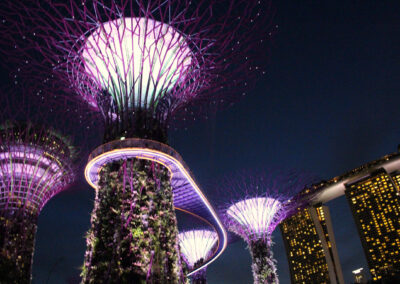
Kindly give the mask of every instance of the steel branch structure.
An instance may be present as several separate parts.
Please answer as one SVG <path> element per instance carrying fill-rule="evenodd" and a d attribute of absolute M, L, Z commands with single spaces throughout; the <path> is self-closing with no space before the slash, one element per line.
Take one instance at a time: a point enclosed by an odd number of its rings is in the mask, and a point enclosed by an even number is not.
<path fill-rule="evenodd" d="M 11 122 L 2 126 L 0 130 L 0 137 L 1 141 L 0 150 L 0 175 L 1 179 L 0 184 L 2 190 L 0 197 L 0 209 L 11 212 L 22 210 L 34 213 L 39 213 L 48 200 L 65 188 L 73 181 L 74 177 L 72 169 L 72 156 L 73 152 L 67 140 L 55 132 L 48 129 L 33 125 L 29 123 L 25 124 Z"/>
<path fill-rule="evenodd" d="M 229 217 L 230 222 L 228 222 L 230 230 L 235 230 L 235 232 L 246 240 L 253 239 L 264 239 L 268 242 L 271 235 L 275 228 L 280 222 L 282 220 L 286 218 L 287 214 L 286 210 L 284 210 L 282 202 L 283 202 L 282 198 L 264 197 L 254 197 L 239 201 L 233 204 L 228 208 L 226 213 Z"/>
<path fill-rule="evenodd" d="M 43 76 L 40 81 L 57 84 L 72 89 L 95 110 L 103 116 L 106 129 L 105 138 L 108 142 L 121 137 L 134 137 L 166 141 L 166 129 L 175 118 L 195 119 L 203 108 L 227 105 L 235 98 L 244 95 L 258 76 L 264 74 L 270 39 L 275 29 L 271 24 L 271 9 L 269 1 L 219 0 L 202 0 L 194 2 L 187 0 L 170 0 L 136 1 L 125 0 L 64 1 L 45 1 L 35 0 L 27 4 L 25 0 L 0 4 L 3 21 L 0 25 L 3 46 L 8 46 L 8 50 L 3 50 L 10 60 L 14 59 L 18 68 L 17 75 L 25 70 L 33 70 L 26 79 L 36 79 L 35 74 Z"/>
<path fill-rule="evenodd" d="M 53 92 L 49 89 L 44 92 L 37 92 L 35 86 L 19 84 L 12 86 L 6 85 L 1 86 L 0 104 L 2 108 L 0 115 L 0 259 L 0 283 L 30 283 L 32 262 L 38 218 L 47 202 L 61 192 L 70 187 L 77 177 L 76 172 L 81 161 L 86 160 L 85 151 L 87 137 L 92 136 L 91 127 L 77 104 L 66 103 L 61 107 L 52 104 L 50 100 L 43 99 Z M 79 147 L 75 147 L 77 141 L 81 141 Z"/>
<path fill-rule="evenodd" d="M 72 166 L 73 150 L 66 139 L 50 129 L 28 123 L 9 122 L 0 127 L 0 133 L 0 243 L 1 247 L 0 264 L 0 283 L 29 283 L 31 278 L 31 269 L 38 215 L 45 204 L 55 195 L 69 186 L 75 177 Z"/>
<path fill-rule="evenodd" d="M 188 267 L 192 269 L 197 266 L 203 264 L 212 254 L 214 248 L 217 242 L 218 237 L 216 233 L 212 231 L 208 230 L 189 230 L 191 231 L 186 231 L 179 234 L 179 244 L 183 259 L 184 259 Z M 192 277 L 193 283 L 199 284 L 203 284 L 207 283 L 206 278 L 206 267 L 193 274 Z"/>
<path fill-rule="evenodd" d="M 272 234 L 278 224 L 309 202 L 305 199 L 294 197 L 298 192 L 306 186 L 306 182 L 311 182 L 308 177 L 294 173 L 286 174 L 276 172 L 271 174 L 258 173 L 240 177 L 235 179 L 225 179 L 223 189 L 232 191 L 236 194 L 228 204 L 222 210 L 223 219 L 227 229 L 245 240 L 251 253 L 253 262 L 252 267 L 253 275 L 255 284 L 264 283 L 279 283 L 278 276 L 276 270 L 276 261 L 274 260 L 271 247 L 273 243 L 271 239 Z"/>
<path fill-rule="evenodd" d="M 270 7 L 262 1 L 234 0 L 202 0 L 194 2 L 188 0 L 86 1 L 36 1 L 19 1 L 2 4 L 3 24 L 0 30 L 3 41 L 13 45 L 8 55 L 15 58 L 26 57 L 16 65 L 30 75 L 38 73 L 46 74 L 44 82 L 72 90 L 94 110 L 101 114 L 105 128 L 104 139 L 105 144 L 94 151 L 86 169 L 86 179 L 97 189 L 95 205 L 88 235 L 83 275 L 85 283 L 113 280 L 124 281 L 175 283 L 182 281 L 177 238 L 176 219 L 172 211 L 183 203 L 183 210 L 205 219 L 214 225 L 219 237 L 217 257 L 226 245 L 226 234 L 216 214 L 181 160 L 160 150 L 157 142 L 167 143 L 167 129 L 171 120 L 182 117 L 196 117 L 198 111 L 210 106 L 223 105 L 231 98 L 226 94 L 244 95 L 255 75 L 265 73 L 263 57 L 269 53 L 264 48 L 270 37 Z"/>

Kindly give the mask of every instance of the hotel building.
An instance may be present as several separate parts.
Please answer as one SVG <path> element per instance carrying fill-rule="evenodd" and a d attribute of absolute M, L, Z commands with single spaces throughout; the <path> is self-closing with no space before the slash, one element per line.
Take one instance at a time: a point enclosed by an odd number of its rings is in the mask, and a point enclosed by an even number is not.
<path fill-rule="evenodd" d="M 318 205 L 301 210 L 295 215 L 281 223 L 280 227 L 283 237 L 287 253 L 291 275 L 291 283 L 344 283 L 343 277 L 336 248 L 332 226 L 328 207 L 323 205 Z"/>

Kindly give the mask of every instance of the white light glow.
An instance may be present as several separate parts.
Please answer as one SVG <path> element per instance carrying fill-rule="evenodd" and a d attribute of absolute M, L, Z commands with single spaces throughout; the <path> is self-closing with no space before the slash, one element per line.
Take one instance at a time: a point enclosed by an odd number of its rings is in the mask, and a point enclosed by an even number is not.
<path fill-rule="evenodd" d="M 216 233 L 212 231 L 206 230 L 194 230 L 185 232 L 179 234 L 179 243 L 181 252 L 184 256 L 190 268 L 194 268 L 193 267 L 195 263 L 202 259 L 206 261 L 212 249 L 217 241 L 218 237 Z"/>
<path fill-rule="evenodd" d="M 143 18 L 122 18 L 104 23 L 91 33 L 82 49 L 81 58 L 84 64 L 85 70 L 92 77 L 99 88 L 107 90 L 112 97 L 113 104 L 120 108 L 125 107 L 144 107 L 157 103 L 160 98 L 184 81 L 192 63 L 192 53 L 183 35 L 171 26 L 154 20 Z"/>
<path fill-rule="evenodd" d="M 252 198 L 250 199 L 243 200 L 234 204 L 228 208 L 227 213 L 234 220 L 240 224 L 244 231 L 251 235 L 255 235 L 261 238 L 266 234 L 269 233 L 270 227 L 273 222 L 275 218 L 277 213 L 282 207 L 281 202 L 275 199 L 271 198 Z"/>

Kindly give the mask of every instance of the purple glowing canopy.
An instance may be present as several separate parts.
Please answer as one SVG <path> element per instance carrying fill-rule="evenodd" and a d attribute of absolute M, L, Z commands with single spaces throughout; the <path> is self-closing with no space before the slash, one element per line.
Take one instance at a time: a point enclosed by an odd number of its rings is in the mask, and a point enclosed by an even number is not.
<path fill-rule="evenodd" d="M 29 123 L 13 123 L 9 122 L 0 127 L 0 205 L 1 211 L 10 211 L 22 209 L 28 211 L 38 214 L 48 200 L 60 191 L 66 188 L 75 178 L 72 168 L 73 149 L 69 145 L 67 140 L 55 132 L 46 128 L 35 126 Z"/>
<path fill-rule="evenodd" d="M 102 92 L 107 92 L 111 97 L 110 101 L 114 115 L 118 115 L 123 108 L 134 109 L 142 108 L 147 109 L 152 108 L 156 109 L 159 102 L 169 93 L 176 99 L 187 94 L 181 90 L 193 81 L 198 81 L 198 65 L 194 62 L 195 58 L 185 36 L 172 27 L 164 23 L 144 17 L 138 18 L 128 18 L 124 17 L 103 23 L 91 31 L 84 44 L 80 48 L 76 57 L 70 57 L 69 67 L 73 74 L 72 82 L 78 82 L 77 87 L 89 84 L 80 94 L 94 107 L 101 108 L 98 98 Z M 195 94 L 195 90 L 191 90 L 188 94 Z M 83 64 L 84 68 L 77 68 Z"/>
<path fill-rule="evenodd" d="M 271 22 L 271 9 L 269 1 L 237 0 L 201 0 L 197 1 L 181 0 L 172 1 L 156 0 L 150 1 L 138 0 L 102 1 L 36 1 L 8 1 L 0 6 L 4 21 L 0 31 L 5 45 L 12 45 L 11 51 L 5 51 L 10 59 L 16 58 L 19 70 L 29 70 L 27 80 L 33 79 L 38 73 L 46 77 L 45 81 L 71 89 L 102 115 L 107 126 L 122 136 L 133 137 L 122 133 L 136 127 L 151 128 L 157 123 L 163 129 L 172 117 L 194 117 L 206 105 L 218 106 L 227 104 L 232 93 L 237 97 L 245 94 L 256 75 L 265 73 L 264 60 L 268 52 L 269 39 L 273 33 Z"/>
<path fill-rule="evenodd" d="M 295 172 L 290 173 L 281 172 L 277 170 L 271 170 L 269 174 L 262 171 L 246 172 L 233 177 L 225 178 L 221 183 L 220 192 L 230 192 L 231 196 L 228 202 L 221 207 L 221 214 L 226 228 L 248 242 L 260 240 L 270 242 L 272 234 L 278 224 L 301 208 L 310 202 L 306 197 L 297 195 L 298 192 L 306 187 L 313 179 L 310 175 L 303 174 Z"/>
<path fill-rule="evenodd" d="M 231 222 L 228 221 L 229 227 L 235 226 L 241 229 L 238 230 L 247 236 L 254 236 L 254 238 L 264 238 L 265 235 L 270 235 L 274 230 L 277 225 L 286 215 L 282 216 L 285 212 L 282 206 L 282 202 L 276 199 L 269 197 L 253 197 L 255 198 L 250 198 L 239 201 L 233 204 L 228 208 L 226 213 Z"/>
<path fill-rule="evenodd" d="M 0 97 L 0 104 L 2 108 L 0 115 L 0 205 L 1 211 L 21 209 L 33 211 L 34 214 L 39 214 L 41 210 L 50 199 L 61 191 L 67 189 L 76 177 L 75 173 L 78 163 L 86 159 L 85 151 L 89 146 L 87 142 L 89 135 L 94 136 L 97 129 L 92 129 L 91 118 L 89 124 L 84 114 L 80 113 L 80 105 L 65 102 L 61 107 L 58 103 L 53 105 L 50 100 L 43 100 L 53 91 L 48 89 L 44 92 L 39 92 L 34 86 L 27 84 L 2 85 L 2 93 Z M 73 146 L 77 140 L 81 142 L 79 148 L 80 155 L 77 155 L 78 149 Z"/>

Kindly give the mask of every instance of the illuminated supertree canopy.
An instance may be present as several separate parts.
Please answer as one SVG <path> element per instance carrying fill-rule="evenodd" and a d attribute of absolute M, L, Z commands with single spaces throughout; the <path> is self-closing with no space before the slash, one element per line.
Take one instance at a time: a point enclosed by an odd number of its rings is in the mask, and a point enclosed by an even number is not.
<path fill-rule="evenodd" d="M 273 232 L 279 223 L 296 212 L 308 202 L 305 198 L 299 198 L 295 195 L 309 183 L 312 179 L 305 175 L 294 173 L 285 174 L 275 171 L 270 174 L 266 174 L 261 172 L 243 175 L 241 175 L 237 178 L 227 178 L 223 183 L 223 191 L 230 191 L 234 193 L 232 199 L 222 208 L 222 215 L 226 226 L 228 230 L 245 240 L 251 253 L 253 263 L 252 267 L 254 283 L 279 283 L 276 266 L 271 247 L 273 243 L 271 237 Z"/>
<path fill-rule="evenodd" d="M 215 232 L 208 230 L 192 230 L 179 233 L 179 244 L 181 253 L 183 258 L 188 266 L 192 269 L 201 264 L 208 258 L 215 246 L 218 239 L 217 235 Z M 192 275 L 193 282 L 198 284 L 203 283 L 207 283 L 206 278 L 206 267 L 197 272 Z"/>
<path fill-rule="evenodd" d="M 111 95 L 115 113 L 124 108 L 146 108 L 158 103 L 165 95 L 180 84 L 184 84 L 185 78 L 189 73 L 192 66 L 192 53 L 185 37 L 172 27 L 160 22 L 144 17 L 140 18 L 123 18 L 104 23 L 90 34 L 82 48 L 79 60 L 83 61 L 86 73 L 90 75 L 99 89 L 106 90 Z"/>
<path fill-rule="evenodd" d="M 236 202 L 227 209 L 227 215 L 241 228 L 237 232 L 244 238 L 264 238 L 271 235 L 278 223 L 284 218 L 286 213 L 282 206 L 282 202 L 277 199 L 269 197 L 255 197 Z"/>
<path fill-rule="evenodd" d="M 28 69 L 45 74 L 45 82 L 53 81 L 72 89 L 91 106 L 103 115 L 106 126 L 105 139 L 111 140 L 121 137 L 138 137 L 166 141 L 166 128 L 173 117 L 195 118 L 201 106 L 229 104 L 232 97 L 245 95 L 257 74 L 264 74 L 269 42 L 274 30 L 271 24 L 271 8 L 268 1 L 232 1 L 202 0 L 194 2 L 186 0 L 170 1 L 155 0 L 151 1 L 107 1 L 97 0 L 88 2 L 66 1 L 37 1 L 16 1 L 2 4 L 2 41 L 11 48 L 5 52 L 10 59 L 15 58 L 19 70 Z"/>
<path fill-rule="evenodd" d="M 18 115 L 14 116 L 16 108 L 12 112 L 2 101 L 3 113 L 2 111 L 3 122 L 0 127 L 0 269 L 0 283 L 29 283 L 31 278 L 31 270 L 38 216 L 47 202 L 58 193 L 68 188 L 75 179 L 75 171 L 76 151 L 69 140 L 60 132 L 55 130 L 48 125 L 40 125 L 36 116 L 28 120 L 28 115 L 24 121 L 18 120 Z M 18 106 L 24 110 L 19 99 Z"/>
<path fill-rule="evenodd" d="M 198 111 L 210 106 L 223 105 L 230 101 L 228 94 L 243 96 L 256 75 L 265 72 L 264 59 L 268 53 L 266 46 L 272 34 L 270 22 L 270 6 L 263 1 L 246 0 L 154 1 L 116 1 L 34 1 L 19 1 L 2 4 L 1 9 L 4 21 L 1 27 L 2 41 L 12 45 L 11 52 L 7 52 L 10 59 L 15 58 L 21 74 L 30 74 L 26 80 L 34 80 L 36 74 L 46 74 L 45 83 L 70 89 L 101 115 L 105 127 L 104 142 L 109 142 L 95 149 L 85 171 L 85 177 L 97 189 L 94 209 L 88 234 L 83 276 L 83 283 L 106 281 L 148 281 L 156 283 L 177 283 L 183 280 L 178 247 L 178 233 L 174 211 L 179 202 L 192 201 L 185 209 L 202 208 L 219 228 L 220 252 L 224 249 L 226 234 L 217 216 L 186 170 L 170 153 L 158 153 L 167 147 L 150 140 L 167 143 L 167 129 L 171 120 L 182 116 L 195 118 Z M 172 164 L 180 170 L 179 175 L 171 172 Z M 158 147 L 149 150 L 150 144 Z"/>
<path fill-rule="evenodd" d="M 72 168 L 72 160 L 74 153 L 73 149 L 67 140 L 54 131 L 27 123 L 25 124 L 10 122 L 1 126 L 0 131 L 0 168 L 1 186 L 0 205 L 1 209 L 13 212 L 22 208 L 27 211 L 37 214 L 46 203 L 52 197 L 72 182 L 74 175 Z"/>

